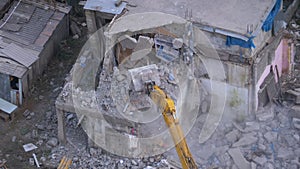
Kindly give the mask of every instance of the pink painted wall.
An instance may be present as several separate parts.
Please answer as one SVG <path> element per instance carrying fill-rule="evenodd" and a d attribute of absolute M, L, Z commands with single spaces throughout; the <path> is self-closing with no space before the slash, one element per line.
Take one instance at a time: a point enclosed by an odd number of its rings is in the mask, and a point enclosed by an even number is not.
<path fill-rule="evenodd" d="M 260 85 L 264 82 L 265 78 L 267 77 L 270 72 L 271 65 L 274 73 L 275 71 L 276 73 L 275 66 L 276 65 L 277 65 L 279 76 L 280 78 L 283 72 L 284 73 L 288 73 L 289 67 L 292 65 L 289 65 L 289 49 L 290 51 L 290 60 L 294 60 L 293 59 L 294 54 L 293 45 L 291 45 L 291 48 L 289 48 L 287 39 L 282 39 L 280 43 L 275 51 L 275 56 L 273 59 L 273 60 L 270 65 L 267 65 L 264 71 L 258 81 L 256 85 L 256 110 L 258 107 L 258 93 Z M 275 81 L 278 82 L 277 76 L 275 76 Z"/>

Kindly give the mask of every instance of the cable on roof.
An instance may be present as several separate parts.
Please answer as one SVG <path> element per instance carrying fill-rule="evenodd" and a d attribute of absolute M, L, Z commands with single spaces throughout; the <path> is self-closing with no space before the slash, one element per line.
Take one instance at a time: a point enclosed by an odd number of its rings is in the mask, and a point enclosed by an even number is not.
<path fill-rule="evenodd" d="M 0 26 L 0 29 L 6 24 L 11 17 L 15 11 L 16 9 L 19 5 L 22 0 L 19 0 L 17 4 L 7 18 L 4 22 L 4 24 L 3 22 Z"/>

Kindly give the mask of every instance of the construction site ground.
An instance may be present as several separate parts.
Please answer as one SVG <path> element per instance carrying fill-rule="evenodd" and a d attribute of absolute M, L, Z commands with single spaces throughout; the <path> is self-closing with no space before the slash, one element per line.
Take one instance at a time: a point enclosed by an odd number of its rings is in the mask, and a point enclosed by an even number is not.
<path fill-rule="evenodd" d="M 9 169 L 20 168 L 28 169 L 36 167 L 33 160 L 33 152 L 36 156 L 42 168 L 57 168 L 61 159 L 65 156 L 72 159 L 72 164 L 70 168 L 78 169 L 93 168 L 105 168 L 109 169 L 114 168 L 144 168 L 148 169 L 153 168 L 169 168 L 171 161 L 177 161 L 177 156 L 174 148 L 162 155 L 138 159 L 131 159 L 110 154 L 99 148 L 87 148 L 88 139 L 82 128 L 77 126 L 78 121 L 76 115 L 72 113 L 66 113 L 67 144 L 63 146 L 58 144 L 57 133 L 57 120 L 54 103 L 64 84 L 81 48 L 87 40 L 86 33 L 86 28 L 82 27 L 84 33 L 79 39 L 70 37 L 68 40 L 61 42 L 61 50 L 57 56 L 53 57 L 45 71 L 36 82 L 31 91 L 32 94 L 26 98 L 26 103 L 16 112 L 13 120 L 8 122 L 0 121 L 0 163 L 6 161 L 6 165 Z M 199 144 L 199 136 L 203 124 L 208 114 L 200 111 L 196 122 L 191 131 L 187 136 L 187 142 L 197 163 L 200 168 L 252 168 L 265 169 L 280 168 L 295 169 L 300 168 L 300 117 L 297 117 L 297 111 L 293 110 L 294 103 L 288 100 L 284 100 L 281 105 L 273 103 L 257 112 L 255 117 L 248 117 L 234 121 L 230 121 L 230 114 L 224 114 L 221 122 L 212 137 L 204 143 Z M 285 82 L 285 90 L 293 90 L 300 87 L 300 83 L 299 74 L 296 73 L 294 77 Z M 38 148 L 29 152 L 24 152 L 23 145 L 29 143 L 33 143 Z M 296 56 L 299 61 L 300 49 L 299 35 L 294 35 L 298 40 L 296 45 L 297 51 Z M 299 62 L 296 61 L 295 71 L 299 73 Z"/>

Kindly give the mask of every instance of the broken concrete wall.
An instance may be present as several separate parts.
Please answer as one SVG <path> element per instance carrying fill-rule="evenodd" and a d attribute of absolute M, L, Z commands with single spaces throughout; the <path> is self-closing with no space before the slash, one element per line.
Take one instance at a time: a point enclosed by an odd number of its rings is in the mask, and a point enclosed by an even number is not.
<path fill-rule="evenodd" d="M 223 91 L 226 96 L 225 104 L 223 112 L 223 120 L 230 121 L 237 121 L 242 120 L 248 115 L 249 111 L 249 102 L 250 104 L 249 95 L 249 91 L 248 87 L 239 87 L 229 84 L 225 82 L 217 82 L 219 83 L 223 83 L 223 85 L 226 85 L 226 91 Z M 208 93 L 210 94 L 214 93 L 211 90 L 211 83 L 213 82 L 208 79 L 202 78 L 201 81 L 203 86 Z"/>
<path fill-rule="evenodd" d="M 276 83 L 278 82 L 278 78 L 276 76 L 281 77 L 283 73 L 290 73 L 290 72 L 292 68 L 294 55 L 294 48 L 292 43 L 289 43 L 289 39 L 285 38 L 278 37 L 277 39 L 273 41 L 273 43 L 268 46 L 265 50 L 261 51 L 258 57 L 255 62 L 254 67 L 255 74 L 254 78 L 255 86 L 255 109 L 257 109 L 259 100 L 258 97 L 258 93 L 261 87 L 268 75 L 272 72 L 274 73 L 274 78 Z M 278 71 L 278 75 L 277 76 L 277 71 Z"/>
<path fill-rule="evenodd" d="M 228 46 L 226 44 L 226 36 L 221 34 L 209 32 L 207 31 L 203 31 L 211 43 L 219 53 L 220 59 L 225 61 L 229 60 L 234 61 L 229 57 L 236 56 L 245 58 L 249 58 L 252 57 L 263 48 L 269 39 L 272 35 L 272 31 L 267 32 L 261 31 L 257 32 L 257 34 L 253 40 L 254 43 L 256 47 L 250 50 L 250 49 L 240 47 L 236 45 Z M 236 60 L 239 62 L 244 62 L 242 61 Z"/>

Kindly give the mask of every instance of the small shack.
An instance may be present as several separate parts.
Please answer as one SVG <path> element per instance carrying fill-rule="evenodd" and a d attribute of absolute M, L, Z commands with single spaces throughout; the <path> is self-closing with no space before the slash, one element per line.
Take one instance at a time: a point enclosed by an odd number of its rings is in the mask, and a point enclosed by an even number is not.
<path fill-rule="evenodd" d="M 67 6 L 64 4 L 57 3 L 56 7 L 52 6 L 45 2 L 41 1 L 21 0 L 23 1 L 5 1 L 2 5 L 2 10 L 7 12 L 3 13 L 3 17 L 0 21 L 0 98 L 15 105 L 22 105 L 24 96 L 28 96 L 31 87 L 34 81 L 43 71 L 52 56 L 58 52 L 60 40 L 61 41 L 69 36 L 69 14 L 71 7 Z"/>

